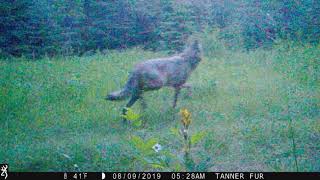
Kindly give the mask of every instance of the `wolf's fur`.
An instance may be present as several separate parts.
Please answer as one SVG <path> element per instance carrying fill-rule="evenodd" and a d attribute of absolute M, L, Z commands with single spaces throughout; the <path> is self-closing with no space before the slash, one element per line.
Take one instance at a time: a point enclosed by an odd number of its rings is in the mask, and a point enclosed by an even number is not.
<path fill-rule="evenodd" d="M 115 92 L 110 93 L 106 98 L 108 100 L 120 100 L 125 98 L 131 96 L 131 98 L 126 107 L 131 107 L 139 98 L 143 101 L 142 96 L 143 91 L 154 90 L 159 89 L 164 86 L 172 86 L 175 90 L 175 94 L 173 103 L 173 107 L 175 107 L 179 93 L 181 88 L 190 86 L 185 84 L 192 71 L 196 68 L 198 64 L 201 60 L 201 50 L 199 42 L 195 40 L 181 53 L 177 55 L 171 57 L 155 59 L 148 60 L 137 64 L 134 68 L 129 77 L 129 79 L 123 89 Z"/>

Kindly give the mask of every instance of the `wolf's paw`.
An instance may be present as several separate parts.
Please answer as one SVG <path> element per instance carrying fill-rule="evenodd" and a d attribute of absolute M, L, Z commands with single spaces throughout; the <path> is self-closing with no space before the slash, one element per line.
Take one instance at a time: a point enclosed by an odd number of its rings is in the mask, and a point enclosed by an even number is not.
<path fill-rule="evenodd" d="M 110 101 L 116 100 L 116 98 L 112 95 L 110 94 L 106 96 L 105 99 L 105 100 Z"/>

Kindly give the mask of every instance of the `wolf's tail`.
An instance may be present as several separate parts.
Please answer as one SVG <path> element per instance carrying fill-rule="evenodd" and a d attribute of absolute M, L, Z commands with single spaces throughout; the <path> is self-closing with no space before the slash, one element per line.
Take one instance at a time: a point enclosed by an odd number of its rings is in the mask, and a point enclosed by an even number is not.
<path fill-rule="evenodd" d="M 129 78 L 129 79 L 126 84 L 124 88 L 118 91 L 112 92 L 111 93 L 107 95 L 106 100 L 114 101 L 117 100 L 122 100 L 128 97 L 137 90 L 138 79 L 136 74 L 134 73 L 132 73 Z"/>

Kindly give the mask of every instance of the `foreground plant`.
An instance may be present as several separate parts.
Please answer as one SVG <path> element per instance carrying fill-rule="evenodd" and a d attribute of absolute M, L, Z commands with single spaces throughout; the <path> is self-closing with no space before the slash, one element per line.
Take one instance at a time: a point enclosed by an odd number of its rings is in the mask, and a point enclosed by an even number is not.
<path fill-rule="evenodd" d="M 186 109 L 182 109 L 180 112 L 181 118 L 181 122 L 183 126 L 182 125 L 181 133 L 183 136 L 184 143 L 183 141 L 184 160 L 185 166 L 189 169 L 194 169 L 194 162 L 192 158 L 190 153 L 191 147 L 191 141 L 189 133 L 188 135 L 188 130 L 189 126 L 191 123 L 191 113 Z"/>
<path fill-rule="evenodd" d="M 135 149 L 135 152 L 133 157 L 133 161 L 132 161 L 135 166 L 139 166 L 144 170 L 150 169 L 157 170 L 170 171 L 174 168 L 171 167 L 179 167 L 178 165 L 173 162 L 174 158 L 173 154 L 163 147 L 156 138 L 152 138 L 144 140 L 141 137 L 133 135 L 130 139 L 130 143 L 132 144 Z"/>
<path fill-rule="evenodd" d="M 205 137 L 206 133 L 205 131 L 198 132 L 190 135 L 189 128 L 192 122 L 191 113 L 186 109 L 181 109 L 180 112 L 181 117 L 181 121 L 182 126 L 180 130 L 176 128 L 171 128 L 171 130 L 180 142 L 182 146 L 183 158 L 178 158 L 181 157 L 170 152 L 169 149 L 159 143 L 158 139 L 154 138 L 150 138 L 145 140 L 140 137 L 135 135 L 131 135 L 129 139 L 130 143 L 134 146 L 135 152 L 133 155 L 133 162 L 132 160 L 134 166 L 140 166 L 143 170 L 150 169 L 168 171 L 194 171 L 200 168 L 197 166 L 209 166 L 207 162 L 201 162 L 197 165 L 194 160 L 191 153 L 192 148 L 195 148 L 197 144 Z M 127 110 L 127 114 L 123 116 L 137 126 L 141 125 L 140 115 L 134 112 L 132 109 L 128 108 Z"/>
<path fill-rule="evenodd" d="M 195 145 L 206 136 L 206 132 L 201 132 L 190 135 L 189 131 L 189 127 L 192 121 L 191 117 L 191 113 L 186 109 L 182 109 L 180 112 L 181 118 L 182 127 L 180 133 L 183 137 L 183 145 L 184 159 L 184 163 L 187 170 L 194 170 L 195 168 L 195 163 L 191 155 L 191 147 Z"/>

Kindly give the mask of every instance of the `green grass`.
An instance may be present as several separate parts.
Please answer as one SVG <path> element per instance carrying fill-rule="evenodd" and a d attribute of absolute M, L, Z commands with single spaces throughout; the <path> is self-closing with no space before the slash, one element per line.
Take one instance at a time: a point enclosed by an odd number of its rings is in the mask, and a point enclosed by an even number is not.
<path fill-rule="evenodd" d="M 173 127 L 180 127 L 179 108 L 187 108 L 192 114 L 191 132 L 205 131 L 209 133 L 198 147 L 192 150 L 194 158 L 198 161 L 210 157 L 213 165 L 206 169 L 210 171 L 296 171 L 293 153 L 296 154 L 299 171 L 320 171 L 320 122 L 319 47 L 300 47 L 296 49 L 284 50 L 280 47 L 275 50 L 258 50 L 250 53 L 238 52 L 225 52 L 219 57 L 213 56 L 204 58 L 189 80 L 193 85 L 193 95 L 189 97 L 186 91 L 182 92 L 176 109 L 172 109 L 173 91 L 168 88 L 145 93 L 148 108 L 143 113 L 139 103 L 135 103 L 134 110 L 141 113 L 145 125 L 141 128 L 122 127 L 120 112 L 127 101 L 108 102 L 103 99 L 108 92 L 120 89 L 124 84 L 133 65 L 137 62 L 150 58 L 164 56 L 164 54 L 148 52 L 136 49 L 119 52 L 113 51 L 106 55 L 99 54 L 88 57 L 81 57 L 46 59 L 35 61 L 26 61 L 22 59 L 6 60 L 0 61 L 0 96 L 1 140 L 0 161 L 9 163 L 10 171 L 132 171 L 142 170 L 146 171 L 155 169 L 143 169 L 137 164 L 132 164 L 134 150 L 128 141 L 128 136 L 134 134 L 146 139 L 155 136 L 163 147 L 177 155 L 181 154 L 169 129 Z M 292 142 L 289 125 L 291 119 L 297 151 L 292 152 Z"/>

